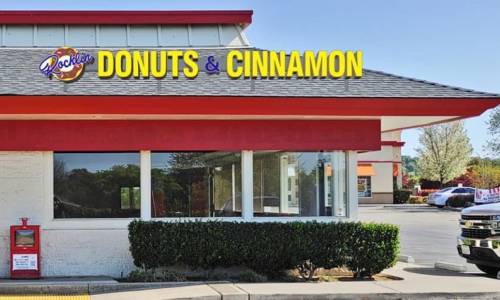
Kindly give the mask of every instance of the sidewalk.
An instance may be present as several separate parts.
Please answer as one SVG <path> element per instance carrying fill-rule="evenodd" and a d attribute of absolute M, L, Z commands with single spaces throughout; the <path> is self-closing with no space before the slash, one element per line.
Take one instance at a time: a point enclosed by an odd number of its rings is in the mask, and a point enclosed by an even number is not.
<path fill-rule="evenodd" d="M 395 267 L 383 273 L 404 278 L 404 280 L 386 281 L 372 281 L 317 283 L 214 283 L 192 282 L 182 283 L 130 284 L 90 281 L 84 284 L 77 285 L 58 282 L 51 285 L 44 285 L 47 293 L 47 286 L 52 286 L 52 292 L 56 292 L 55 286 L 87 286 L 87 299 L 98 300 L 128 300 L 193 299 L 208 300 L 271 299 L 458 299 L 500 299 L 500 280 L 490 278 L 477 274 L 450 272 L 407 263 L 399 263 Z M 6 282 L 0 282 L 0 293 L 5 294 L 9 287 L 11 294 L 13 285 Z M 17 288 L 26 291 L 27 285 L 16 284 Z M 32 283 L 30 288 L 31 294 L 35 293 L 36 284 Z M 7 299 L 0 295 L 0 300 Z"/>

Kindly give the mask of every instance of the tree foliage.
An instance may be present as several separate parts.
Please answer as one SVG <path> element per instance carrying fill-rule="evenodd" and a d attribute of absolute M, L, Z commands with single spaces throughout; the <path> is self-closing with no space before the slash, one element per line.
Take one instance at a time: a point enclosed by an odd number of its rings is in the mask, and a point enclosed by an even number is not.
<path fill-rule="evenodd" d="M 492 155 L 497 158 L 500 157 L 500 107 L 494 110 L 490 117 L 490 119 L 488 123 L 488 128 L 489 134 L 491 135 L 491 139 L 492 140 L 488 141 L 487 148 Z"/>
<path fill-rule="evenodd" d="M 500 186 L 500 159 L 478 158 L 473 158 L 469 164 L 469 173 L 471 173 L 471 177 L 473 186 L 477 188 L 481 188 L 486 189 L 494 188 Z"/>
<path fill-rule="evenodd" d="M 402 162 L 403 173 L 408 175 L 417 176 L 417 158 L 409 156 L 403 155 L 401 156 Z"/>
<path fill-rule="evenodd" d="M 420 147 L 416 149 L 418 154 L 418 165 L 419 172 L 423 178 L 439 181 L 442 184 L 464 173 L 471 156 L 473 150 L 462 121 L 448 123 L 430 126 L 421 129 L 421 133 L 419 137 Z"/>

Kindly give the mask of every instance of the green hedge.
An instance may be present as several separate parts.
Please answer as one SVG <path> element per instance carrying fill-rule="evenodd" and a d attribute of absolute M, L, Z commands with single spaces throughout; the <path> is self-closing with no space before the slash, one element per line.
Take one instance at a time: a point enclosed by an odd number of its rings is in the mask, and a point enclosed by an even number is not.
<path fill-rule="evenodd" d="M 274 222 L 263 223 L 249 222 L 227 222 L 211 221 L 207 222 L 195 221 L 177 222 L 141 221 L 137 220 L 130 223 L 129 228 L 130 249 L 136 266 L 149 269 L 179 265 L 186 265 L 195 269 L 211 269 L 218 267 L 244 266 L 262 274 L 273 277 L 278 276 L 285 270 L 303 266 L 306 261 L 316 268 L 329 268 L 347 266 L 358 276 L 370 276 L 394 265 L 399 254 L 399 230 L 397 226 L 385 224 L 367 224 L 351 222 L 328 223 L 308 222 L 290 222 L 286 223 Z"/>
<path fill-rule="evenodd" d="M 396 204 L 405 204 L 409 202 L 410 197 L 412 193 L 410 190 L 394 190 L 393 195 L 393 203 Z"/>

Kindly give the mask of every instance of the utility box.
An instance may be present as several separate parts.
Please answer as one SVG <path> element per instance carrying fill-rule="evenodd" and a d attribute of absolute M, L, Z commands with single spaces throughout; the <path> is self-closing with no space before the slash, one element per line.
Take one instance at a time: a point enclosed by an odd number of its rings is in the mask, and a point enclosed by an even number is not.
<path fill-rule="evenodd" d="M 28 225 L 28 218 L 21 218 L 22 224 L 20 225 L 12 225 L 10 228 L 10 270 L 11 278 L 16 279 L 35 279 L 40 278 L 40 225 Z"/>

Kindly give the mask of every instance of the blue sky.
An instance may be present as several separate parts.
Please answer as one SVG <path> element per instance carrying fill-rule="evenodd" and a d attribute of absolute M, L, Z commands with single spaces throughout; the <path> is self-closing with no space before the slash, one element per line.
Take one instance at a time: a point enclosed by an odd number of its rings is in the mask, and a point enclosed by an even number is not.
<path fill-rule="evenodd" d="M 125 10 L 129 9 L 144 10 L 167 9 L 254 9 L 253 23 L 246 32 L 253 46 L 277 50 L 317 50 L 321 49 L 364 50 L 364 67 L 405 76 L 489 92 L 500 93 L 500 1 L 494 0 L 473 1 L 463 0 L 365 1 L 272 1 L 268 0 L 252 1 L 211 1 L 207 0 L 189 1 L 134 1 L 130 0 L 112 1 L 96 0 L 74 1 L 52 1 L 25 0 L 0 2 L 0 9 L 40 10 L 93 9 Z M 479 117 L 466 120 L 466 126 L 476 155 L 484 155 L 482 148 L 488 139 L 486 123 L 489 111 Z M 418 131 L 408 130 L 403 133 L 403 139 L 407 142 L 402 154 L 415 155 L 414 149 L 417 145 Z"/>

